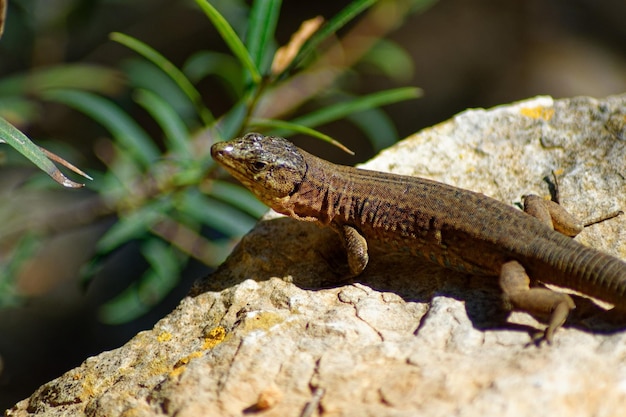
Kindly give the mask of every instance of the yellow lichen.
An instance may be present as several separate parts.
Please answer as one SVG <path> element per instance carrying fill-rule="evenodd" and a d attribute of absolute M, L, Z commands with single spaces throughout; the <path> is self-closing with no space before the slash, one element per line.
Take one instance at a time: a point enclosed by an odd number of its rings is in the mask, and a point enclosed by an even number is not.
<path fill-rule="evenodd" d="M 168 371 L 170 366 L 169 360 L 165 357 L 161 356 L 157 356 L 154 360 L 150 361 L 147 367 L 147 372 L 151 375 L 160 375 Z"/>
<path fill-rule="evenodd" d="M 180 367 L 174 369 L 169 373 L 169 377 L 174 378 L 182 374 L 186 367 L 184 366 L 180 366 Z"/>
<path fill-rule="evenodd" d="M 174 368 L 169 374 L 170 377 L 174 377 L 178 376 L 183 373 L 185 369 L 187 364 L 193 359 L 203 356 L 203 352 L 199 351 L 195 351 L 190 354 L 180 359 L 174 364 Z"/>
<path fill-rule="evenodd" d="M 172 334 L 168 332 L 164 331 L 157 336 L 157 341 L 160 343 L 166 342 L 172 339 Z"/>
<path fill-rule="evenodd" d="M 249 317 L 245 322 L 245 331 L 263 330 L 267 331 L 272 327 L 285 321 L 285 318 L 281 315 L 271 311 L 265 311 L 261 312 L 257 312 L 256 315 Z"/>
<path fill-rule="evenodd" d="M 192 360 L 203 356 L 205 350 L 215 347 L 225 339 L 226 335 L 226 331 L 222 326 L 217 326 L 206 333 L 203 345 L 201 349 L 193 352 L 186 356 L 180 359 L 174 364 L 173 369 L 169 374 L 170 377 L 176 377 L 182 374 L 187 366 Z"/>
<path fill-rule="evenodd" d="M 202 349 L 204 350 L 213 348 L 224 340 L 226 336 L 226 330 L 221 326 L 217 326 L 211 330 L 207 333 L 204 339 L 204 343 Z"/>
<path fill-rule="evenodd" d="M 521 109 L 521 114 L 528 117 L 535 118 L 541 118 L 548 121 L 554 116 L 554 108 L 547 108 L 540 106 L 529 108 L 526 107 Z"/>
<path fill-rule="evenodd" d="M 195 351 L 190 354 L 178 360 L 174 366 L 174 368 L 178 368 L 188 364 L 191 360 L 202 356 L 204 354 L 200 351 Z"/>

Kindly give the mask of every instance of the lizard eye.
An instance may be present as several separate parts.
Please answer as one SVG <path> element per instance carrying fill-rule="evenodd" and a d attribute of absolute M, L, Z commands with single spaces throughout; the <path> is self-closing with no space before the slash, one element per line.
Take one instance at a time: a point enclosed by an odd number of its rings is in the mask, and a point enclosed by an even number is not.
<path fill-rule="evenodd" d="M 262 161 L 256 161 L 252 164 L 252 168 L 256 171 L 258 172 L 264 169 L 267 165 L 267 163 Z"/>

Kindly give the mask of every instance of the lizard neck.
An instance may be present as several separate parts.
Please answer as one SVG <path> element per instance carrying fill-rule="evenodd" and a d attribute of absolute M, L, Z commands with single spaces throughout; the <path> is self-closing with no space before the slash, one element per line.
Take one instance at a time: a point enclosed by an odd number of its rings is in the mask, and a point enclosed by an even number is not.
<path fill-rule="evenodd" d="M 329 225 L 345 206 L 349 204 L 349 197 L 352 193 L 350 180 L 348 172 L 354 168 L 333 164 L 302 151 L 307 167 L 306 174 L 294 193 L 285 199 L 283 207 L 279 207 L 277 211 L 302 220 L 315 221 L 325 225 Z"/>

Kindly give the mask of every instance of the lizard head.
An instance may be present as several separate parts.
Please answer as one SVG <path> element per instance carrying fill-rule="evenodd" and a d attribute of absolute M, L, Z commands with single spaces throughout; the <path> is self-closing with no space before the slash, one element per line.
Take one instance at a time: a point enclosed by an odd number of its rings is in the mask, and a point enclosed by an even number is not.
<path fill-rule="evenodd" d="M 261 201 L 274 208 L 291 195 L 297 188 L 302 181 L 307 171 L 307 165 L 301 152 L 295 145 L 285 139 L 278 137 L 264 136 L 258 133 L 249 133 L 244 136 L 230 141 L 218 142 L 211 147 L 211 154 L 214 159 L 255 194 Z"/>

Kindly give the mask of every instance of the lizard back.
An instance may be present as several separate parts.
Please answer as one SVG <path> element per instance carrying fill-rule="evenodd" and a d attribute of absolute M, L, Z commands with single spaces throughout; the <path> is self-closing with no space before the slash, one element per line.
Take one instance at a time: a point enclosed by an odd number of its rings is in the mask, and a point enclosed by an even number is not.
<path fill-rule="evenodd" d="M 347 224 L 357 227 L 366 238 L 388 244 L 397 250 L 406 251 L 446 267 L 464 272 L 498 276 L 503 263 L 514 258 L 527 268 L 529 274 L 541 281 L 574 289 L 626 308 L 626 262 L 583 245 L 549 227 L 537 219 L 513 207 L 485 195 L 426 179 L 336 165 L 302 151 L 307 165 L 307 172 L 297 191 L 290 196 L 290 202 L 299 216 L 314 217 L 322 224 L 337 226 Z"/>

